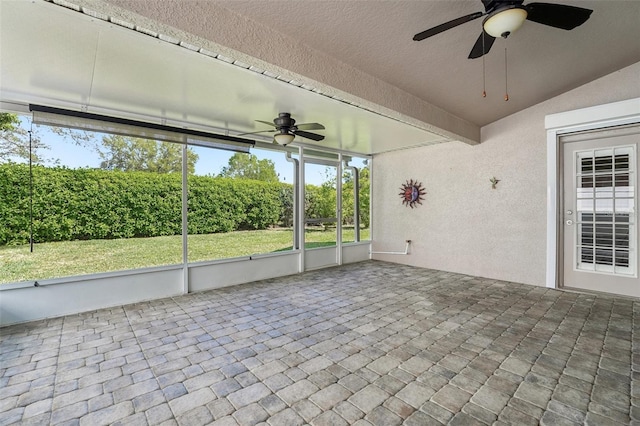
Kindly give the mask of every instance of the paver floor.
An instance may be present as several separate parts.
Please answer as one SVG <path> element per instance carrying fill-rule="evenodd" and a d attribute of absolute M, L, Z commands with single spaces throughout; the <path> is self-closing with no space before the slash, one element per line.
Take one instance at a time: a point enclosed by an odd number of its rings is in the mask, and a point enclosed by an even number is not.
<path fill-rule="evenodd" d="M 629 424 L 640 419 L 640 301 L 567 292 L 386 263 L 372 261 L 206 292 L 95 311 L 0 329 L 0 424 L 57 424 L 196 425 L 200 424 L 339 425 L 439 425 L 514 424 L 518 425 Z"/>

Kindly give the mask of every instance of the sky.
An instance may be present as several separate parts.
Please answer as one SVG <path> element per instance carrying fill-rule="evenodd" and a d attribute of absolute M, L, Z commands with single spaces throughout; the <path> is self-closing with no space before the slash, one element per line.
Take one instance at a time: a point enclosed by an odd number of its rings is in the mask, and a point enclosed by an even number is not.
<path fill-rule="evenodd" d="M 99 168 L 101 159 L 98 154 L 92 149 L 77 145 L 69 139 L 49 131 L 47 126 L 34 126 L 34 131 L 39 135 L 41 140 L 51 148 L 42 152 L 42 156 L 51 160 L 47 165 L 53 165 L 56 160 L 58 165 L 73 168 Z M 228 163 L 229 159 L 235 152 L 201 147 L 191 147 L 199 156 L 195 169 L 195 175 L 218 175 Z M 284 153 L 280 152 L 256 149 L 251 149 L 251 153 L 257 155 L 259 159 L 268 159 L 272 161 L 281 181 L 288 183 L 293 183 L 293 165 L 286 161 Z M 307 164 L 305 171 L 305 179 L 307 184 L 319 185 L 325 180 L 326 166 Z M 29 131 L 31 118 L 24 115 L 21 119 L 21 126 Z M 353 161 L 353 165 L 360 166 L 359 162 Z"/>

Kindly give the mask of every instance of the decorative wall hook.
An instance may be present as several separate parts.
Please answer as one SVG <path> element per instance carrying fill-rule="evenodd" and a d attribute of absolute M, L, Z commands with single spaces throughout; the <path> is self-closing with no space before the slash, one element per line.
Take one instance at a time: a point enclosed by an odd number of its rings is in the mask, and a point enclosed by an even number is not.
<path fill-rule="evenodd" d="M 493 176 L 490 180 L 490 181 L 492 185 L 492 189 L 496 189 L 496 185 L 501 181 L 499 180 L 494 177 Z"/>

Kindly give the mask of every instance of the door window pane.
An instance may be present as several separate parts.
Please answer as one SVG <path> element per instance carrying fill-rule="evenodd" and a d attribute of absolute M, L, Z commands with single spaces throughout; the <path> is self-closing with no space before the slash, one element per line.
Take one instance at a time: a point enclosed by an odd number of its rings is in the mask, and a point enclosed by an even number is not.
<path fill-rule="evenodd" d="M 611 273 L 632 274 L 636 273 L 630 267 L 630 256 L 635 250 L 634 228 L 633 223 L 635 200 L 635 189 L 632 184 L 635 171 L 630 159 L 635 155 L 632 147 L 617 147 L 612 149 L 582 151 L 576 154 L 577 170 L 576 182 L 578 183 L 576 191 L 578 217 L 577 230 L 577 268 Z"/>
<path fill-rule="evenodd" d="M 305 162 L 305 249 L 330 246 L 335 246 L 337 239 L 337 167 Z"/>
<path fill-rule="evenodd" d="M 351 167 L 344 169 L 342 184 L 342 211 L 343 229 L 342 227 L 343 242 L 351 242 L 356 241 L 356 235 L 360 236 L 358 241 L 365 241 L 370 239 L 369 224 L 369 161 L 364 158 L 353 157 L 350 162 Z M 358 188 L 355 187 L 354 171 L 352 167 L 357 169 L 358 173 Z M 360 227 L 357 233 L 355 228 L 357 222 Z"/>

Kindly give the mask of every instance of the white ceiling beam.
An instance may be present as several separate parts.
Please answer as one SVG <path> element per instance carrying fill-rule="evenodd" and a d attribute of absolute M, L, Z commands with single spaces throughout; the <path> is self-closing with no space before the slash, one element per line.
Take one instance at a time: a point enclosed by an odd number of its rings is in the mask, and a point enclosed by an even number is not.
<path fill-rule="evenodd" d="M 171 0 L 163 2 L 131 0 L 75 0 L 74 3 L 87 10 L 131 23 L 137 27 L 210 50 L 290 80 L 314 87 L 325 96 L 334 97 L 453 140 L 457 140 L 470 144 L 480 143 L 480 127 L 448 112 L 394 86 L 286 36 L 276 30 L 247 19 L 209 1 L 189 1 Z"/>

